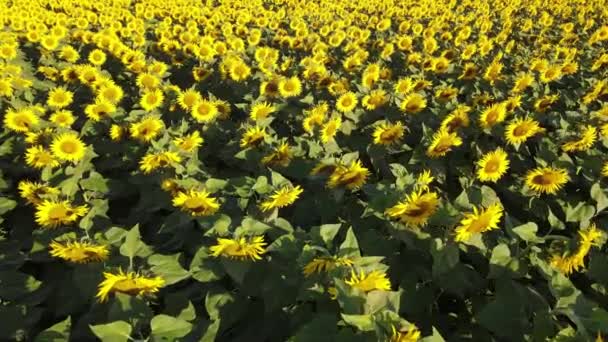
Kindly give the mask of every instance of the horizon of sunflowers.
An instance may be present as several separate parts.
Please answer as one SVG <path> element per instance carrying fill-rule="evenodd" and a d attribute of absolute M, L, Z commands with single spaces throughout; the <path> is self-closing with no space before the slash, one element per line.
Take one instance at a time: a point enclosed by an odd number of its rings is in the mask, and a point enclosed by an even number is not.
<path fill-rule="evenodd" d="M 0 340 L 205 341 L 601 341 L 608 333 L 608 210 L 608 5 L 607 1 L 393 0 L 341 1 L 251 0 L 41 0 L 0 2 L 0 179 Z"/>

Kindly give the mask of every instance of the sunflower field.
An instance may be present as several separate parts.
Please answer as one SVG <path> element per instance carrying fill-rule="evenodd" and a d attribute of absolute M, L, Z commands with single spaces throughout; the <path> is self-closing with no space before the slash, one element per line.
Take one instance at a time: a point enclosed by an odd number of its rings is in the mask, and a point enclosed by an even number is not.
<path fill-rule="evenodd" d="M 608 4 L 607 0 L 2 0 L 0 8 L 0 341 L 258 341 L 262 342 L 405 341 L 603 341 L 608 334 Z"/>

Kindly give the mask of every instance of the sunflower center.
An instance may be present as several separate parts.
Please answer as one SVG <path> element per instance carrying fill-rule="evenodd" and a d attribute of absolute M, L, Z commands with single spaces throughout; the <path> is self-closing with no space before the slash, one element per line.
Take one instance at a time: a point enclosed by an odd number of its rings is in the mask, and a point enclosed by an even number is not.
<path fill-rule="evenodd" d="M 523 125 L 519 125 L 521 126 L 517 126 L 513 131 L 513 135 L 516 136 L 525 136 L 528 132 L 529 131 L 527 127 Z"/>
<path fill-rule="evenodd" d="M 76 143 L 72 141 L 64 141 L 61 145 L 61 151 L 67 154 L 72 154 L 78 151 L 78 147 Z"/>
<path fill-rule="evenodd" d="M 552 175 L 548 174 L 540 174 L 542 175 L 537 175 L 534 177 L 533 177 L 532 181 L 534 184 L 543 185 L 548 185 L 553 184 L 554 180 L 554 176 L 553 178 Z"/>
<path fill-rule="evenodd" d="M 67 217 L 68 215 L 68 210 L 63 206 L 53 206 L 49 211 L 48 216 L 50 220 L 61 220 Z"/>
<path fill-rule="evenodd" d="M 488 173 L 492 173 L 496 172 L 499 168 L 500 164 L 500 162 L 496 160 L 491 160 L 487 162 L 484 168 L 484 170 Z"/>

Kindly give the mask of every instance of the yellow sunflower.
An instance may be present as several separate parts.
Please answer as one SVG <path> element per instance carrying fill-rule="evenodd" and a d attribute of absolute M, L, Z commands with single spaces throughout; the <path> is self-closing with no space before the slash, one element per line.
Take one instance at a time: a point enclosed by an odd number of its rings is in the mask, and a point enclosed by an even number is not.
<path fill-rule="evenodd" d="M 456 234 L 455 241 L 468 241 L 473 234 L 481 233 L 498 228 L 498 225 L 503 214 L 503 209 L 501 205 L 496 202 L 485 209 L 474 207 L 472 213 L 465 213 L 464 218 L 460 221 L 460 225 L 455 230 Z"/>
<path fill-rule="evenodd" d="M 267 135 L 264 127 L 260 127 L 256 126 L 257 127 L 252 127 L 247 129 L 247 130 L 243 135 L 240 142 L 240 146 L 244 148 L 255 147 L 262 143 Z"/>
<path fill-rule="evenodd" d="M 341 112 L 350 112 L 354 110 L 357 105 L 358 101 L 358 100 L 355 93 L 351 92 L 347 92 L 343 94 L 337 99 L 336 105 L 336 109 Z"/>
<path fill-rule="evenodd" d="M 422 94 L 418 93 L 410 93 L 401 103 L 400 108 L 407 113 L 411 113 L 412 114 L 417 113 L 423 110 L 427 106 L 427 102 L 425 98 Z"/>
<path fill-rule="evenodd" d="M 545 131 L 539 124 L 538 122 L 531 118 L 516 118 L 510 122 L 506 128 L 505 134 L 507 142 L 512 145 L 517 145 L 523 143 L 528 139 L 539 133 L 541 133 Z"/>
<path fill-rule="evenodd" d="M 86 145 L 80 139 L 76 133 L 69 132 L 58 135 L 54 138 L 51 144 L 51 150 L 54 156 L 60 160 L 76 162 L 80 160 L 84 157 L 86 150 Z"/>
<path fill-rule="evenodd" d="M 391 286 L 390 281 L 387 277 L 386 272 L 377 270 L 367 273 L 362 270 L 357 274 L 354 270 L 351 269 L 351 275 L 349 279 L 345 280 L 346 284 L 352 287 L 360 290 L 364 292 L 369 292 L 375 290 L 391 291 Z"/>
<path fill-rule="evenodd" d="M 358 160 L 356 161 L 352 161 L 350 165 L 346 166 L 341 164 L 335 167 L 331 175 L 327 184 L 329 188 L 334 188 L 342 186 L 346 187 L 348 189 L 357 189 L 361 187 L 366 181 L 370 173 L 368 169 L 362 166 L 362 163 Z"/>
<path fill-rule="evenodd" d="M 63 243 L 54 240 L 49 246 L 51 256 L 53 256 L 70 262 L 83 264 L 85 263 L 98 262 L 107 260 L 109 256 L 109 251 L 107 245 L 99 245 L 88 242 L 81 242 L 71 241 Z"/>
<path fill-rule="evenodd" d="M 262 259 L 262 255 L 266 253 L 265 245 L 267 245 L 263 236 L 255 236 L 250 238 L 243 237 L 234 239 L 218 238 L 216 245 L 210 247 L 211 255 L 215 257 L 221 256 L 233 259 L 242 260 L 249 260 L 254 261 Z"/>
<path fill-rule="evenodd" d="M 325 123 L 321 128 L 321 140 L 324 144 L 325 143 L 329 142 L 336 135 L 342 124 L 342 121 L 340 117 L 337 116 Z"/>
<path fill-rule="evenodd" d="M 506 107 L 504 103 L 497 103 L 485 109 L 481 114 L 479 120 L 480 124 L 482 128 L 490 128 L 499 123 L 503 122 L 506 117 Z"/>
<path fill-rule="evenodd" d="M 172 164 L 176 164 L 180 163 L 182 159 L 177 153 L 169 151 L 165 151 L 167 152 L 151 153 L 147 154 L 143 156 L 139 163 L 140 166 L 140 170 L 144 172 L 144 174 L 148 174 L 157 169 L 162 168 L 167 168 L 172 166 Z"/>
<path fill-rule="evenodd" d="M 262 159 L 262 164 L 272 166 L 278 165 L 283 167 L 287 167 L 290 163 L 292 158 L 292 153 L 291 148 L 288 143 L 283 142 L 277 147 L 275 147 L 274 151 Z"/>
<path fill-rule="evenodd" d="M 53 198 L 57 196 L 61 193 L 57 188 L 41 183 L 24 180 L 18 183 L 18 188 L 20 196 L 24 199 L 30 204 L 36 205 L 40 203 L 47 198 Z"/>
<path fill-rule="evenodd" d="M 328 257 L 317 257 L 312 260 L 305 265 L 303 269 L 303 273 L 307 278 L 316 273 L 326 273 L 338 267 L 343 266 L 351 266 L 354 264 L 352 260 L 346 257 L 339 257 L 332 256 Z"/>
<path fill-rule="evenodd" d="M 404 199 L 385 211 L 386 215 L 394 219 L 398 219 L 408 226 L 417 227 L 424 226 L 432 215 L 437 211 L 439 204 L 438 194 L 434 192 L 430 192 L 423 188 L 413 192 Z"/>
<path fill-rule="evenodd" d="M 99 302 L 106 302 L 108 299 L 110 294 L 116 292 L 134 296 L 148 296 L 156 293 L 166 284 L 163 278 L 158 276 L 154 277 L 148 277 L 132 272 L 124 273 L 121 269 L 117 274 L 106 272 L 103 273 L 104 279 L 99 285 L 98 292 L 96 296 Z"/>
<path fill-rule="evenodd" d="M 86 205 L 80 206 L 72 206 L 72 204 L 67 201 L 43 200 L 42 202 L 36 205 L 36 210 L 35 217 L 38 224 L 45 228 L 56 228 L 62 225 L 67 225 L 73 223 L 88 212 L 88 208 Z"/>
<path fill-rule="evenodd" d="M 392 334 L 389 342 L 416 342 L 420 340 L 421 335 L 420 331 L 415 325 L 411 324 L 406 328 L 398 330 L 392 325 Z"/>
<path fill-rule="evenodd" d="M 186 152 L 190 152 L 199 147 L 203 143 L 204 139 L 200 135 L 199 131 L 195 131 L 189 135 L 184 136 L 173 139 L 174 144 L 182 150 Z"/>
<path fill-rule="evenodd" d="M 205 123 L 213 121 L 219 114 L 218 108 L 215 102 L 204 99 L 197 101 L 192 107 L 190 114 L 198 121 L 196 122 Z"/>
<path fill-rule="evenodd" d="M 151 91 L 146 91 L 141 98 L 140 105 L 144 110 L 149 112 L 160 107 L 164 100 L 164 93 L 159 89 Z"/>
<path fill-rule="evenodd" d="M 4 123 L 5 128 L 17 132 L 27 132 L 39 124 L 39 120 L 38 116 L 34 114 L 34 112 L 28 109 L 21 109 L 17 111 L 10 109 L 5 113 L 3 124 Z"/>
<path fill-rule="evenodd" d="M 567 152 L 573 152 L 586 151 L 590 149 L 597 140 L 597 129 L 590 125 L 588 125 L 583 128 L 581 136 L 579 139 L 567 142 L 562 145 L 562 149 Z"/>
<path fill-rule="evenodd" d="M 164 124 L 162 120 L 156 117 L 150 116 L 144 118 L 137 122 L 131 124 L 129 128 L 130 136 L 135 139 L 145 142 L 151 141 L 153 139 L 158 136 L 164 127 Z"/>
<path fill-rule="evenodd" d="M 276 109 L 273 105 L 266 102 L 262 102 L 256 104 L 251 107 L 250 116 L 251 120 L 259 120 L 267 118 L 269 115 L 273 113 Z"/>
<path fill-rule="evenodd" d="M 71 126 L 75 121 L 76 120 L 71 111 L 67 110 L 59 110 L 52 114 L 49 118 L 51 122 L 60 127 L 64 127 L 66 128 L 71 127 Z"/>
<path fill-rule="evenodd" d="M 437 158 L 445 155 L 455 147 L 462 145 L 463 142 L 456 132 L 450 132 L 446 129 L 441 129 L 433 135 L 432 141 L 426 152 L 427 156 L 433 158 Z"/>
<path fill-rule="evenodd" d="M 470 120 L 468 114 L 471 110 L 471 107 L 464 105 L 460 105 L 455 109 L 448 115 L 442 120 L 440 128 L 442 130 L 446 130 L 449 132 L 453 132 L 462 127 L 468 127 L 470 124 Z"/>
<path fill-rule="evenodd" d="M 297 96 L 302 92 L 302 86 L 301 82 L 297 76 L 292 76 L 294 77 L 282 79 L 279 83 L 279 93 L 282 97 L 287 98 Z"/>
<path fill-rule="evenodd" d="M 177 207 L 193 216 L 206 216 L 213 215 L 219 209 L 220 205 L 216 198 L 210 196 L 210 193 L 204 190 L 199 191 L 192 189 L 188 191 L 181 191 L 176 194 L 172 200 L 173 206 Z"/>
<path fill-rule="evenodd" d="M 527 173 L 525 181 L 526 186 L 539 194 L 545 193 L 546 194 L 555 194 L 569 181 L 568 170 L 561 168 L 543 167 L 539 167 Z"/>
<path fill-rule="evenodd" d="M 480 181 L 485 182 L 497 182 L 506 172 L 509 168 L 510 161 L 509 161 L 507 153 L 501 148 L 495 150 L 487 153 L 477 163 L 478 168 L 477 171 L 477 177 Z"/>
<path fill-rule="evenodd" d="M 393 124 L 389 123 L 383 123 L 375 128 L 373 135 L 373 140 L 374 144 L 389 145 L 396 143 L 400 141 L 404 134 L 404 127 L 401 122 L 397 122 Z"/>
<path fill-rule="evenodd" d="M 27 165 L 36 168 L 41 169 L 49 166 L 53 168 L 57 167 L 61 164 L 59 162 L 50 151 L 41 146 L 38 145 L 36 146 L 29 147 L 26 151 L 25 157 Z"/>
<path fill-rule="evenodd" d="M 298 199 L 300 195 L 303 191 L 303 190 L 299 185 L 295 187 L 285 186 L 277 190 L 272 194 L 270 195 L 268 199 L 262 202 L 260 206 L 263 211 L 270 211 L 276 208 L 280 208 L 288 206 L 294 203 Z"/>
<path fill-rule="evenodd" d="M 66 107 L 72 103 L 73 99 L 73 93 L 62 87 L 58 87 L 51 90 L 48 95 L 47 101 L 47 105 L 54 108 L 59 109 Z"/>

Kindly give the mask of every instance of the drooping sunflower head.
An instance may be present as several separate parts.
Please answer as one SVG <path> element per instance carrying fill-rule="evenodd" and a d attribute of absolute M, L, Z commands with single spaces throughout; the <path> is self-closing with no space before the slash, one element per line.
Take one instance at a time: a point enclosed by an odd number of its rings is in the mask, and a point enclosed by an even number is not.
<path fill-rule="evenodd" d="M 472 235 L 485 232 L 494 229 L 498 229 L 498 225 L 503 214 L 503 209 L 501 205 L 497 203 L 495 203 L 485 208 L 480 208 L 474 207 L 473 212 L 465 213 L 463 218 L 460 222 L 460 224 L 456 229 L 456 234 L 455 241 L 467 241 Z"/>
<path fill-rule="evenodd" d="M 597 139 L 597 128 L 590 125 L 588 125 L 583 128 L 579 138 L 574 140 L 568 141 L 562 145 L 562 149 L 567 152 L 574 152 L 587 151 L 593 146 Z"/>
<path fill-rule="evenodd" d="M 67 225 L 75 222 L 78 218 L 83 216 L 88 212 L 88 208 L 86 205 L 80 206 L 74 206 L 67 201 L 44 200 L 36 205 L 36 222 L 44 228 L 56 228 L 62 225 Z"/>
<path fill-rule="evenodd" d="M 336 135 L 342 124 L 342 119 L 338 116 L 335 117 L 327 121 L 321 128 L 321 140 L 324 144 L 325 143 L 329 142 Z"/>
<path fill-rule="evenodd" d="M 212 197 L 210 193 L 204 190 L 199 191 L 192 189 L 191 190 L 178 192 L 173 198 L 173 205 L 188 213 L 193 216 L 206 216 L 213 215 L 220 208 L 220 204 L 216 198 Z"/>
<path fill-rule="evenodd" d="M 423 110 L 427 106 L 427 102 L 425 98 L 422 94 L 415 92 L 417 93 L 412 93 L 407 96 L 401 103 L 400 108 L 407 113 L 411 113 L 412 114 L 417 113 Z"/>
<path fill-rule="evenodd" d="M 351 162 L 349 166 L 343 165 L 339 165 L 335 168 L 330 176 L 328 183 L 328 187 L 333 188 L 342 186 L 348 189 L 357 189 L 361 187 L 366 181 L 370 173 L 368 169 L 364 167 L 360 161 L 356 160 Z"/>
<path fill-rule="evenodd" d="M 39 145 L 29 147 L 26 151 L 25 159 L 27 164 L 28 165 L 34 168 L 41 169 L 49 166 L 53 168 L 59 166 L 60 164 L 59 162 L 50 151 Z"/>
<path fill-rule="evenodd" d="M 360 290 L 364 292 L 368 292 L 376 290 L 390 291 L 391 287 L 390 281 L 387 277 L 386 272 L 377 270 L 372 271 L 368 273 L 362 270 L 358 274 L 353 270 L 351 268 L 351 275 L 349 279 L 345 280 L 346 284 L 352 287 Z"/>
<path fill-rule="evenodd" d="M 253 147 L 257 146 L 264 141 L 267 135 L 266 131 L 264 127 L 255 126 L 255 127 L 248 128 L 246 132 L 244 133 L 242 138 L 240 142 L 240 146 L 244 148 Z"/>
<path fill-rule="evenodd" d="M 254 236 L 252 237 L 244 237 L 228 239 L 224 238 L 218 238 L 216 245 L 210 247 L 211 255 L 215 257 L 219 257 L 221 256 L 233 259 L 257 261 L 262 259 L 262 255 L 266 253 L 266 248 L 264 247 L 268 244 L 264 241 L 264 236 Z"/>
<path fill-rule="evenodd" d="M 539 167 L 527 173 L 525 181 L 526 186 L 539 194 L 556 194 L 569 180 L 568 171 L 562 168 L 544 167 Z"/>
<path fill-rule="evenodd" d="M 121 270 L 117 273 L 103 272 L 104 280 L 99 284 L 97 296 L 99 302 L 104 302 L 108 300 L 110 294 L 117 292 L 134 296 L 149 296 L 158 292 L 165 284 L 164 278 L 158 276 L 154 277 L 149 277 L 133 272 L 128 272 L 126 273 Z"/>
<path fill-rule="evenodd" d="M 436 158 L 444 156 L 449 152 L 455 147 L 462 145 L 463 142 L 456 132 L 450 132 L 446 129 L 441 129 L 433 135 L 432 141 L 426 152 L 427 156 L 432 158 Z"/>
<path fill-rule="evenodd" d="M 4 126 L 8 129 L 17 132 L 27 132 L 31 130 L 38 125 L 39 121 L 38 117 L 32 110 L 24 109 L 16 110 L 8 109 L 4 117 Z"/>
<path fill-rule="evenodd" d="M 416 342 L 420 340 L 421 335 L 420 331 L 415 325 L 411 324 L 406 328 L 404 328 L 397 330 L 393 325 L 392 330 L 392 334 L 389 342 Z"/>
<path fill-rule="evenodd" d="M 175 138 L 173 142 L 177 147 L 186 152 L 191 152 L 202 144 L 204 140 L 200 135 L 199 131 L 194 131 L 193 133 L 181 137 Z"/>
<path fill-rule="evenodd" d="M 24 180 L 19 182 L 18 187 L 19 192 L 21 197 L 27 201 L 30 204 L 36 205 L 41 203 L 45 199 L 49 199 L 54 198 L 61 193 L 57 188 L 41 183 Z"/>
<path fill-rule="evenodd" d="M 89 242 L 81 242 L 73 241 L 63 242 L 54 241 L 49 245 L 51 257 L 52 256 L 71 262 L 84 264 L 85 263 L 98 262 L 106 260 L 109 255 L 108 247 L 104 245 L 100 245 Z"/>
<path fill-rule="evenodd" d="M 439 198 L 437 193 L 428 191 L 425 189 L 421 188 L 406 196 L 404 200 L 399 202 L 392 207 L 386 210 L 386 215 L 394 219 L 398 219 L 408 226 L 416 228 L 426 225 L 428 221 L 437 210 L 439 205 Z"/>
<path fill-rule="evenodd" d="M 482 128 L 490 128 L 499 123 L 503 122 L 506 117 L 506 107 L 504 103 L 498 103 L 489 107 L 483 111 L 479 119 L 480 124 Z"/>
<path fill-rule="evenodd" d="M 376 127 L 373 133 L 373 142 L 376 144 L 386 145 L 390 145 L 398 142 L 403 137 L 405 129 L 401 122 L 397 122 L 393 124 L 389 123 L 384 123 Z"/>
<path fill-rule="evenodd" d="M 263 211 L 268 211 L 272 210 L 276 208 L 280 208 L 288 206 L 294 203 L 298 199 L 300 195 L 303 191 L 303 190 L 299 185 L 295 187 L 286 186 L 279 189 L 270 195 L 268 199 L 262 202 L 260 206 Z"/>
<path fill-rule="evenodd" d="M 330 271 L 337 267 L 345 266 L 349 267 L 353 265 L 353 260 L 347 257 L 324 256 L 322 257 L 317 257 L 312 260 L 305 265 L 303 269 L 303 273 L 307 278 L 316 273 L 325 273 Z"/>
<path fill-rule="evenodd" d="M 129 128 L 130 136 L 135 139 L 146 142 L 150 141 L 160 134 L 161 130 L 164 128 L 164 124 L 162 120 L 153 116 L 145 117 L 139 121 L 131 124 Z"/>

